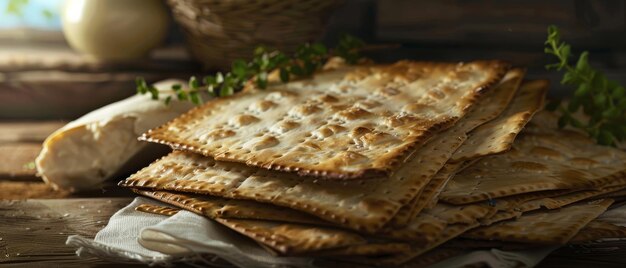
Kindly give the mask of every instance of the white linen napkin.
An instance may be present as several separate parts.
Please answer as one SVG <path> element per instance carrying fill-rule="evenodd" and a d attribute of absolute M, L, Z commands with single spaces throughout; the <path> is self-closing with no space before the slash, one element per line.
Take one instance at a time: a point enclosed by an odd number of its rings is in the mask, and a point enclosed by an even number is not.
<path fill-rule="evenodd" d="M 244 267 L 316 267 L 314 259 L 303 257 L 279 257 L 271 255 L 259 245 L 214 221 L 187 211 L 181 211 L 170 217 L 136 211 L 135 207 L 141 204 L 167 205 L 163 203 L 137 196 L 130 204 L 114 214 L 106 227 L 99 232 L 93 240 L 76 235 L 69 236 L 66 244 L 78 248 L 77 256 L 96 256 L 113 262 L 140 262 L 150 265 L 169 266 L 181 262 L 196 266 L 230 267 L 235 266 Z M 472 264 L 481 263 L 497 268 L 520 267 L 531 267 L 537 264 L 555 248 L 552 247 L 520 251 L 482 250 L 470 252 L 444 261 L 434 265 L 433 267 L 461 267 Z"/>

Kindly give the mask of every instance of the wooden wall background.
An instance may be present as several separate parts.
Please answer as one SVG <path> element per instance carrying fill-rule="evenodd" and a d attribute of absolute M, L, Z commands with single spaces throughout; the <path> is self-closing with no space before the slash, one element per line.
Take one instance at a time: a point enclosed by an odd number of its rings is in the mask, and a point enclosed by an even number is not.
<path fill-rule="evenodd" d="M 345 5 L 338 10 L 334 17 L 324 40 L 332 44 L 342 32 L 354 33 L 371 43 L 390 43 L 403 44 L 400 48 L 376 53 L 370 56 L 381 61 L 389 61 L 405 58 L 424 60 L 441 60 L 448 61 L 496 58 L 507 60 L 517 65 L 528 67 L 529 78 L 549 78 L 553 85 L 550 96 L 563 98 L 569 90 L 558 85 L 559 74 L 545 71 L 544 65 L 554 60 L 543 53 L 543 43 L 546 38 L 546 30 L 549 25 L 557 25 L 561 30 L 563 39 L 572 44 L 575 53 L 579 53 L 583 50 L 589 50 L 592 65 L 606 72 L 609 77 L 626 85 L 626 1 L 620 0 L 593 1 L 589 0 L 553 0 L 549 1 L 535 0 L 510 0 L 506 1 L 486 0 L 447 0 L 431 1 L 409 0 L 348 0 Z"/>
<path fill-rule="evenodd" d="M 459 61 L 494 58 L 507 60 L 517 65 L 528 67 L 528 78 L 547 78 L 554 82 L 550 94 L 553 98 L 567 96 L 569 89 L 559 86 L 560 74 L 546 71 L 543 66 L 554 60 L 542 52 L 548 25 L 554 24 L 560 27 L 564 39 L 572 44 L 575 53 L 589 49 L 592 65 L 604 71 L 609 77 L 626 85 L 626 0 L 525 0 L 439 0 L 435 1 L 417 0 L 345 0 L 343 4 L 333 15 L 322 41 L 333 46 L 341 34 L 348 33 L 358 36 L 372 44 L 400 44 L 397 48 L 377 51 L 367 55 L 380 62 L 388 62 L 400 59 Z M 203 70 L 186 56 L 181 33 L 174 27 L 165 48 L 156 51 L 151 59 L 124 66 L 111 66 L 93 63 L 70 50 L 64 42 L 61 33 L 46 33 L 54 35 L 36 44 L 25 44 L 6 38 L 7 30 L 0 31 L 0 101 L 0 119 L 57 119 L 70 120 L 103 105 L 134 94 L 134 77 L 140 75 L 152 82 L 170 77 L 186 78 L 194 74 L 202 74 Z"/>

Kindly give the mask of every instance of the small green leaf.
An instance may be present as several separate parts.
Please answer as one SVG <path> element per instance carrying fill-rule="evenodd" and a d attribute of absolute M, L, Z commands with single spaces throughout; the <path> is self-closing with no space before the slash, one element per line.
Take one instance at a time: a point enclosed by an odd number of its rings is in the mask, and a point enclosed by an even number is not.
<path fill-rule="evenodd" d="M 234 89 L 230 86 L 225 86 L 220 89 L 220 97 L 222 97 L 229 96 L 234 94 Z"/>
<path fill-rule="evenodd" d="M 612 97 L 619 99 L 620 99 L 626 96 L 626 89 L 624 87 L 620 86 L 613 88 L 612 93 Z"/>
<path fill-rule="evenodd" d="M 590 67 L 588 61 L 588 57 L 589 53 L 586 51 L 580 55 L 580 56 L 576 64 L 576 65 L 575 69 L 579 72 L 585 74 L 583 73 L 587 73 L 590 69 Z"/>
<path fill-rule="evenodd" d="M 148 88 L 149 93 L 150 91 L 151 97 L 154 100 L 158 100 L 159 98 L 159 92 L 155 87 L 151 86 L 149 87 Z"/>
<path fill-rule="evenodd" d="M 235 60 L 232 64 L 232 72 L 235 76 L 243 78 L 245 78 L 247 77 L 248 69 L 247 64 L 245 61 L 241 60 Z"/>
<path fill-rule="evenodd" d="M 167 96 L 164 101 L 165 104 L 168 105 L 170 104 L 172 100 L 172 96 Z"/>
<path fill-rule="evenodd" d="M 590 93 L 591 89 L 590 85 L 585 83 L 584 84 L 580 84 L 580 85 L 575 92 L 574 95 L 579 98 L 583 97 Z"/>
<path fill-rule="evenodd" d="M 281 68 L 279 72 L 281 81 L 284 83 L 288 82 L 289 80 L 289 73 L 286 68 Z"/>
<path fill-rule="evenodd" d="M 615 141 L 615 139 L 612 133 L 606 130 L 602 129 L 601 129 L 599 133 L 598 140 L 599 143 L 603 145 L 614 145 Z"/>
<path fill-rule="evenodd" d="M 594 105 L 600 107 L 604 107 L 605 104 L 607 100 L 607 96 L 602 92 L 598 93 L 594 96 Z"/>
<path fill-rule="evenodd" d="M 197 91 L 190 91 L 189 93 L 189 97 L 192 103 L 198 105 L 202 103 L 202 101 L 201 97 Z"/>
<path fill-rule="evenodd" d="M 203 80 L 204 84 L 209 86 L 213 86 L 217 84 L 217 80 L 215 76 L 209 75 L 208 75 L 203 78 Z"/>
<path fill-rule="evenodd" d="M 618 117 L 619 117 L 620 113 L 619 109 L 616 108 L 616 107 L 612 107 L 602 112 L 602 115 L 604 118 L 615 119 Z"/>
<path fill-rule="evenodd" d="M 257 75 L 257 77 L 256 82 L 258 87 L 262 89 L 265 89 L 267 86 L 267 75 L 269 75 L 265 72 L 262 72 Z"/>
<path fill-rule="evenodd" d="M 567 72 L 566 72 L 563 77 L 560 83 L 563 84 L 570 84 L 574 83 L 576 78 L 575 73 Z"/>
<path fill-rule="evenodd" d="M 326 55 L 327 53 L 327 47 L 320 43 L 315 43 L 311 45 L 311 48 L 316 54 L 321 55 Z"/>
<path fill-rule="evenodd" d="M 195 76 L 191 76 L 189 80 L 189 87 L 192 89 L 198 89 L 199 87 L 199 83 L 196 77 Z"/>
<path fill-rule="evenodd" d="M 183 91 L 180 91 L 176 93 L 178 100 L 183 101 L 188 100 L 188 96 L 187 92 Z"/>
<path fill-rule="evenodd" d="M 260 56 L 265 53 L 266 53 L 267 49 L 265 46 L 259 46 L 255 48 L 254 53 L 255 56 Z"/>
<path fill-rule="evenodd" d="M 182 85 L 178 84 L 173 84 L 171 87 L 173 91 L 178 91 L 182 90 Z"/>

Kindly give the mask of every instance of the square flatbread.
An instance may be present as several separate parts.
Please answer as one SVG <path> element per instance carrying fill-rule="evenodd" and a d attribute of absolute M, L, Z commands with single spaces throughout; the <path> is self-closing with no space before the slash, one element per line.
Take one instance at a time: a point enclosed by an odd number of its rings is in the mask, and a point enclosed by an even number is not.
<path fill-rule="evenodd" d="M 511 102 L 520 85 L 525 73 L 523 69 L 511 69 L 495 88 L 487 93 L 483 99 L 472 109 L 460 123 L 463 124 L 467 131 L 474 132 L 476 128 L 498 117 L 504 111 Z M 396 227 L 404 226 L 412 218 L 425 206 L 425 202 L 430 201 L 435 192 L 439 192 L 441 187 L 447 182 L 447 179 L 453 175 L 456 171 L 457 164 L 444 166 L 431 180 L 417 197 L 413 199 L 410 203 L 401 208 L 389 224 Z M 524 98 L 520 98 L 513 101 L 517 107 L 525 107 L 527 111 L 535 111 L 540 108 L 535 105 L 533 101 L 529 101 Z M 547 86 L 542 88 L 530 88 L 525 90 L 537 91 L 538 95 L 543 96 L 547 90 Z M 474 146 L 463 151 L 468 152 L 474 149 L 480 150 L 473 153 L 477 155 L 482 153 L 480 148 Z M 510 129 L 504 125 L 498 125 L 497 129 Z M 464 146 L 462 144 L 455 154 Z M 506 137 L 498 137 L 503 140 Z M 528 116 L 527 120 L 531 119 Z"/>
<path fill-rule="evenodd" d="M 518 219 L 499 222 L 489 226 L 479 227 L 462 235 L 466 238 L 488 240 L 492 239 L 502 241 L 535 243 L 542 244 L 565 244 L 581 230 L 585 226 L 605 211 L 614 201 L 610 199 L 603 199 L 570 205 L 559 209 L 534 212 L 522 215 Z"/>
<path fill-rule="evenodd" d="M 510 151 L 500 155 L 486 157 L 456 175 L 448 184 L 440 197 L 443 201 L 455 204 L 461 204 L 474 202 L 525 193 L 550 190 L 595 188 L 613 180 L 626 176 L 626 152 L 611 147 L 598 145 L 592 140 L 580 134 L 568 131 L 532 128 L 530 132 L 522 132 L 522 136 L 517 138 L 515 143 Z"/>
<path fill-rule="evenodd" d="M 221 218 L 240 219 L 253 219 L 271 221 L 283 221 L 287 222 L 329 226 L 333 224 L 308 214 L 284 207 L 275 206 L 248 200 L 227 199 L 219 197 L 203 195 L 194 195 L 174 192 L 156 191 L 134 190 L 137 193 L 196 213 L 211 219 Z"/>
<path fill-rule="evenodd" d="M 210 101 L 162 126 L 149 131 L 141 139 L 170 145 L 176 149 L 191 151 L 222 161 L 238 162 L 253 166 L 286 171 L 296 171 L 300 174 L 343 179 L 388 176 L 439 129 L 448 127 L 464 115 L 487 89 L 499 82 L 509 66 L 501 61 L 478 61 L 466 63 L 439 63 L 402 61 L 389 65 L 355 66 L 323 71 L 309 79 L 299 80 L 285 84 L 272 85 L 266 90 L 252 91 Z"/>

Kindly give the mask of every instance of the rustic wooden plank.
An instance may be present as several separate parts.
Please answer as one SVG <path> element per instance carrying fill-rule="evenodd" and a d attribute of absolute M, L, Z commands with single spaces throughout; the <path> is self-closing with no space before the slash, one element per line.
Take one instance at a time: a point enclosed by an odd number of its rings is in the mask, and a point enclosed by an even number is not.
<path fill-rule="evenodd" d="M 34 164 L 35 159 L 41 150 L 41 143 L 19 142 L 14 143 L 0 143 L 0 181 L 5 180 L 32 181 L 41 181 L 41 179 L 36 176 L 36 170 Z"/>
<path fill-rule="evenodd" d="M 41 199 L 64 198 L 70 196 L 69 192 L 61 190 L 54 190 L 48 185 L 40 181 L 36 182 L 2 181 L 0 179 L 0 200 L 21 200 L 34 198 Z"/>
<path fill-rule="evenodd" d="M 62 127 L 67 122 L 63 121 L 54 120 L 52 121 L 0 121 L 0 143 L 11 142 L 41 142 L 49 135 L 56 130 Z"/>
<path fill-rule="evenodd" d="M 453 0 L 431 1 L 398 0 L 394 1 L 377 0 L 376 35 L 379 40 L 396 41 L 408 41 L 421 44 L 432 43 L 445 43 L 459 46 L 476 45 L 497 45 L 533 47 L 540 46 L 545 39 L 547 25 L 554 24 L 560 26 L 565 38 L 575 44 L 575 47 L 614 48 L 623 50 L 626 39 L 624 33 L 626 29 L 626 3 L 622 1 L 603 1 L 581 0 L 577 1 L 561 0 L 548 1 L 538 0 L 516 1 L 473 1 Z"/>
<path fill-rule="evenodd" d="M 77 234 L 88 237 L 93 237 L 97 231 L 104 227 L 113 213 L 129 203 L 131 198 L 94 198 L 90 199 L 64 199 L 42 200 L 12 201 L 0 201 L 0 267 L 33 267 L 42 266 L 65 267 L 101 267 L 112 264 L 95 258 L 80 259 L 75 254 L 75 249 L 64 244 L 68 235 Z"/>
<path fill-rule="evenodd" d="M 183 44 L 176 44 L 171 46 L 158 48 L 152 51 L 149 57 L 126 61 L 119 62 L 112 62 L 100 61 L 94 58 L 87 57 L 72 49 L 64 42 L 42 44 L 30 42 L 16 44 L 0 43 L 0 72 L 4 73 L 41 70 L 54 70 L 74 72 L 110 72 L 131 71 L 158 72 L 166 74 L 180 72 L 189 73 L 193 73 L 201 70 L 201 66 L 190 58 Z M 3 30 L 0 30 L 0 38 L 1 38 Z"/>

